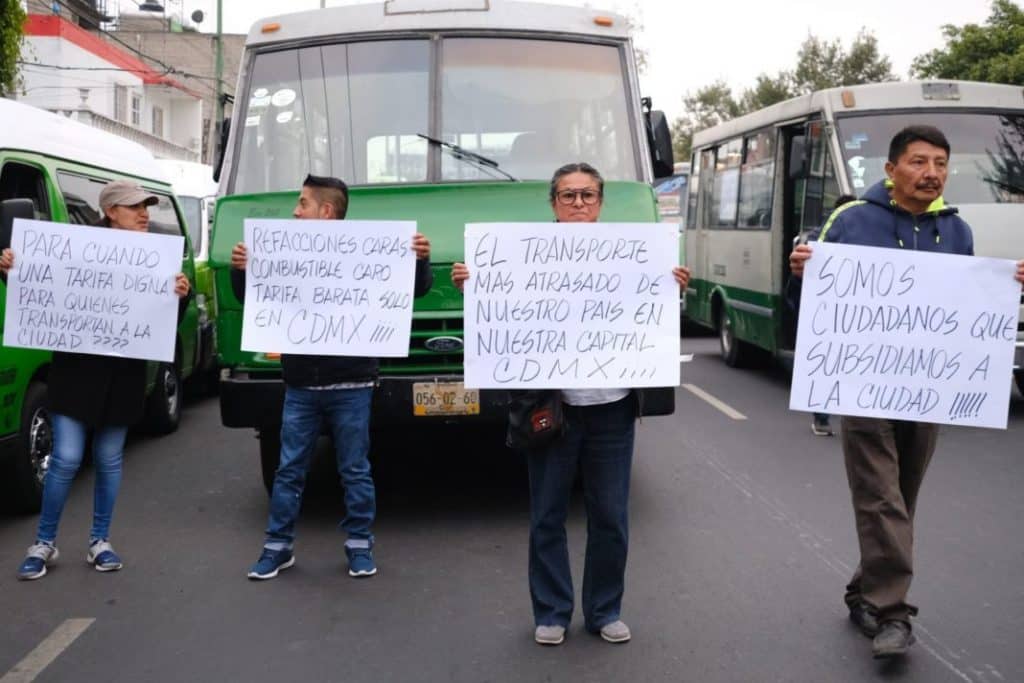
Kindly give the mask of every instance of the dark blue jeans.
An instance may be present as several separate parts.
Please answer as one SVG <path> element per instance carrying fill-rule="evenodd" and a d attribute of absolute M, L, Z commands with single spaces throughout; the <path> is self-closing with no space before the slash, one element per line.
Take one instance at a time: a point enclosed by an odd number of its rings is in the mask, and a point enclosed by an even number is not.
<path fill-rule="evenodd" d="M 372 540 L 371 528 L 375 515 L 375 491 L 368 459 L 369 447 L 369 426 L 372 388 L 318 390 L 287 387 L 282 415 L 280 463 L 276 472 L 271 498 L 265 547 L 279 549 L 292 547 L 306 479 L 319 435 L 322 419 L 327 421 L 336 452 L 337 468 L 344 490 L 346 514 L 340 526 L 351 540 L 365 541 Z"/>
<path fill-rule="evenodd" d="M 547 448 L 528 453 L 530 499 L 529 581 L 535 624 L 568 626 L 573 612 L 574 596 L 565 526 L 574 478 L 578 467 L 581 475 L 587 518 L 587 540 L 581 600 L 585 627 L 592 632 L 620 618 L 628 544 L 628 497 L 635 428 L 635 398 L 631 395 L 615 403 L 583 407 L 565 406 L 568 431 L 559 441 Z"/>

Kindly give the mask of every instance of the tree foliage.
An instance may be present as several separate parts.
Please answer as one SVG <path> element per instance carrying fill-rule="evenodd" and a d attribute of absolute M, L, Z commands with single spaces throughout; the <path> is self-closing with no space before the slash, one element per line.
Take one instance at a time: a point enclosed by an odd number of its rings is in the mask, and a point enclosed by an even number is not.
<path fill-rule="evenodd" d="M 0 0 L 0 94 L 6 96 L 14 92 L 18 82 L 18 63 L 20 56 L 26 14 L 18 0 Z"/>
<path fill-rule="evenodd" d="M 673 123 L 674 151 L 677 159 L 689 159 L 691 152 L 692 138 L 694 133 L 740 115 L 754 111 L 791 98 L 825 88 L 891 80 L 896 80 L 890 60 L 879 52 L 876 37 L 863 29 L 846 50 L 840 40 L 824 41 L 810 34 L 798 50 L 795 68 L 791 70 L 782 70 L 775 75 L 761 74 L 757 78 L 754 85 L 736 96 L 724 82 L 717 81 L 683 97 L 685 114 Z"/>
<path fill-rule="evenodd" d="M 913 62 L 912 71 L 916 77 L 968 80 L 1024 85 L 1024 11 L 1010 0 L 993 0 L 991 13 L 984 25 L 970 24 L 959 27 L 947 24 L 942 28 L 946 43 L 944 47 L 919 56 Z"/>

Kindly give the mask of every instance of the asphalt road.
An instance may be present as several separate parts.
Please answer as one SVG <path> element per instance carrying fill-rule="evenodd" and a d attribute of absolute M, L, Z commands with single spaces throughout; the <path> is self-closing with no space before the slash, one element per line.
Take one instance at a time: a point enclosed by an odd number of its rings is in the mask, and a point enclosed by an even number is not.
<path fill-rule="evenodd" d="M 584 632 L 578 610 L 565 645 L 548 649 L 533 643 L 526 575 L 527 508 L 523 465 L 492 440 L 461 432 L 376 440 L 374 451 L 379 500 L 376 555 L 380 571 L 373 579 L 354 580 L 344 572 L 338 489 L 321 461 L 300 522 L 296 566 L 269 582 L 247 582 L 244 573 L 259 554 L 267 509 L 252 432 L 221 428 L 216 398 L 189 404 L 180 431 L 166 438 L 132 438 L 112 536 L 127 566 L 113 575 L 94 572 L 83 562 L 91 503 L 92 471 L 82 471 L 68 504 L 58 541 L 63 558 L 42 581 L 17 583 L 14 572 L 34 534 L 35 518 L 0 516 L 0 681 L 42 681 L 618 681 L 1024 681 L 1024 581 L 1024 546 L 1019 528 L 1024 512 L 1024 399 L 1014 393 L 1009 431 L 945 429 L 918 506 L 917 575 L 910 599 L 922 608 L 916 627 L 919 642 L 903 662 L 880 664 L 870 658 L 870 643 L 846 621 L 842 589 L 856 559 L 854 528 L 837 439 L 811 436 L 808 416 L 787 411 L 787 380 L 781 372 L 728 370 L 717 358 L 715 339 L 686 340 L 696 359 L 682 369 L 685 382 L 725 403 L 732 417 L 686 387 L 679 389 L 676 416 L 645 419 L 638 432 L 631 503 L 631 546 L 623 617 L 633 629 L 633 642 L 614 646 Z M 585 519 L 578 500 L 571 518 L 570 545 L 579 589 Z"/>

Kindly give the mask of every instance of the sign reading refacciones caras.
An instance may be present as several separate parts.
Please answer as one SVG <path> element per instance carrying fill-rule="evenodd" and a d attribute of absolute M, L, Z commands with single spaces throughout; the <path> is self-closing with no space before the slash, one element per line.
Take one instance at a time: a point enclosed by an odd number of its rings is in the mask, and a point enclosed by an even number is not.
<path fill-rule="evenodd" d="M 815 242 L 812 256 L 806 263 L 801 299 L 790 408 L 794 410 L 1006 429 L 1014 345 L 1017 333 L 1021 285 L 1014 280 L 1014 261 Z"/>
<path fill-rule="evenodd" d="M 347 356 L 398 357 L 408 356 L 416 257 L 411 247 L 417 224 L 406 221 L 274 220 L 249 219 L 245 220 L 245 242 L 248 252 L 242 341 L 241 348 L 250 351 Z"/>
<path fill-rule="evenodd" d="M 15 219 L 12 232 L 14 265 L 8 276 L 3 342 L 6 346 L 114 356 L 173 362 L 179 300 L 174 291 L 174 278 L 182 266 L 183 237 L 19 219 Z"/>

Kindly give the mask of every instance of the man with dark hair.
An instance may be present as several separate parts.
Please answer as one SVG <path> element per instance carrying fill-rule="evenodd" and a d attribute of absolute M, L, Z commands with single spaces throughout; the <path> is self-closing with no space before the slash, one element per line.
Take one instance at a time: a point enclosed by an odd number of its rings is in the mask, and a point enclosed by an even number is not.
<path fill-rule="evenodd" d="M 912 552 L 914 513 L 919 490 L 936 445 L 939 427 L 935 424 L 891 419 L 843 416 L 841 426 L 842 447 L 853 504 L 861 559 L 846 589 L 845 599 L 852 621 L 872 639 L 875 658 L 903 655 L 914 641 L 910 620 L 919 610 L 906 601 L 913 575 Z M 888 178 L 869 188 L 859 201 L 849 202 L 836 210 L 812 240 L 973 256 L 972 229 L 958 216 L 955 208 L 945 206 L 942 195 L 947 176 L 950 146 L 942 132 L 932 126 L 911 126 L 900 131 L 891 140 L 889 161 L 884 165 Z M 796 247 L 790 256 L 790 268 L 797 286 L 813 249 L 805 243 Z M 1024 260 L 1017 263 L 1016 280 L 1024 284 Z"/>
<path fill-rule="evenodd" d="M 262 554 L 246 575 L 251 579 L 262 580 L 275 578 L 279 571 L 294 565 L 293 543 L 306 477 L 323 421 L 329 428 L 336 452 L 338 470 L 344 489 L 346 514 L 341 526 L 348 536 L 344 546 L 352 577 L 372 576 L 377 571 L 372 552 L 374 538 L 371 529 L 375 514 L 375 491 L 368 460 L 370 408 L 379 362 L 374 358 L 281 354 L 283 380 L 286 386 L 282 413 L 280 461 L 272 487 L 269 518 Z M 308 175 L 292 215 L 297 219 L 344 219 L 348 207 L 348 188 L 341 179 Z M 429 240 L 417 232 L 410 246 L 417 254 L 414 297 L 425 295 L 432 285 Z M 231 253 L 232 283 L 235 296 L 244 303 L 247 251 L 244 243 L 237 243 Z"/>

